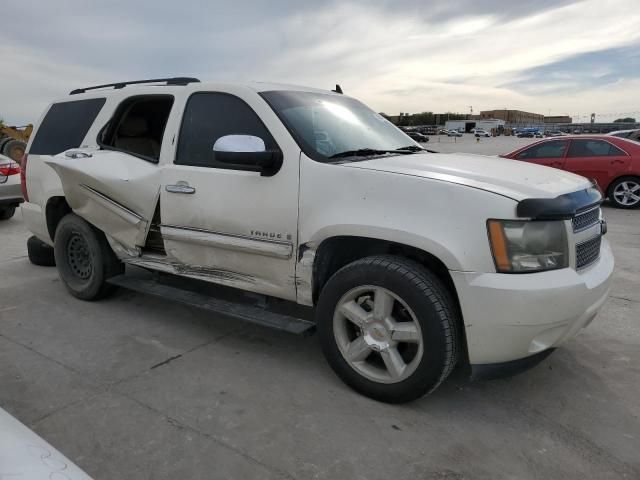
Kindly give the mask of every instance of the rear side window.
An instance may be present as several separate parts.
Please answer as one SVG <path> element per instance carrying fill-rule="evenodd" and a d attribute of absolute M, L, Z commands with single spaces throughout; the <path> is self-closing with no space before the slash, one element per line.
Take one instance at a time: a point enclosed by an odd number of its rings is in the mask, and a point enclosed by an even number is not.
<path fill-rule="evenodd" d="M 29 153 L 37 155 L 56 155 L 71 148 L 79 147 L 98 114 L 106 102 L 106 98 L 96 98 L 94 99 L 80 100 L 53 104 L 45 116 L 32 143 Z"/>
<path fill-rule="evenodd" d="M 279 148 L 274 139 L 261 120 L 251 107 L 241 99 L 232 95 L 224 93 L 196 93 L 191 96 L 186 105 L 179 138 L 175 164 L 219 168 L 246 170 L 256 170 L 250 166 L 233 166 L 217 161 L 213 149 L 214 144 L 220 137 L 237 134 L 257 136 L 263 140 L 267 150 Z"/>
<path fill-rule="evenodd" d="M 605 141 L 597 140 L 573 140 L 568 153 L 568 157 L 582 157 L 605 156 L 618 156 L 625 155 L 624 152 L 615 146 Z"/>

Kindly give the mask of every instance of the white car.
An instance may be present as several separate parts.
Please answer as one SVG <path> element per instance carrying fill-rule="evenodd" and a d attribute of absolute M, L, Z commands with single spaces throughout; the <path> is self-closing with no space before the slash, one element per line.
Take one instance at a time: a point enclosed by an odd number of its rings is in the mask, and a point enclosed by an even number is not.
<path fill-rule="evenodd" d="M 625 130 L 620 130 L 611 132 L 606 135 L 612 136 L 616 136 L 622 138 L 626 138 L 637 141 L 640 141 L 640 129 L 629 129 Z"/>
<path fill-rule="evenodd" d="M 30 480 L 48 479 L 71 480 L 92 480 L 87 474 L 52 446 L 0 407 L 0 478 Z"/>
<path fill-rule="evenodd" d="M 503 158 L 427 152 L 388 121 L 353 98 L 329 91 L 273 84 L 202 84 L 193 79 L 166 79 L 167 86 L 120 84 L 75 90 L 46 109 L 29 143 L 23 216 L 31 232 L 52 247 L 62 283 L 72 295 L 85 300 L 98 300 L 119 285 L 300 334 L 317 328 L 325 357 L 338 375 L 356 391 L 385 402 L 411 401 L 435 389 L 457 365 L 470 365 L 474 375 L 512 372 L 535 364 L 592 321 L 608 295 L 614 262 L 600 210 L 601 194 L 589 180 L 567 172 Z M 253 293 L 251 304 L 202 296 L 187 289 L 189 278 Z M 123 273 L 127 264 L 166 274 L 146 279 Z M 283 315 L 283 303 L 298 313 Z M 167 273 L 181 282 L 163 283 Z M 260 308 L 255 303 L 255 294 L 263 295 Z M 62 134 L 50 134 L 64 124 Z"/>
<path fill-rule="evenodd" d="M 447 136 L 452 137 L 462 137 L 463 135 L 463 133 L 457 130 L 448 130 L 447 132 Z"/>
<path fill-rule="evenodd" d="M 20 172 L 21 172 L 20 165 L 10 158 L 0 154 L 0 220 L 9 220 L 14 214 L 16 209 L 23 200 L 21 191 Z"/>
<path fill-rule="evenodd" d="M 490 133 L 484 130 L 480 129 L 475 129 L 474 133 L 476 137 L 490 137 L 491 135 Z"/>

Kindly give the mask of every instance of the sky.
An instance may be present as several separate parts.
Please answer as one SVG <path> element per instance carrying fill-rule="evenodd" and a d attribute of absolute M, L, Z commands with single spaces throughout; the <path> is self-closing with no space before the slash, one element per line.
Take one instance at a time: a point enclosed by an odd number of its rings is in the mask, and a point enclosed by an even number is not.
<path fill-rule="evenodd" d="M 509 108 L 551 115 L 568 114 L 583 122 L 593 111 L 598 121 L 609 121 L 622 116 L 640 117 L 640 0 L 481 0 L 343 0 L 339 1 L 275 0 L 261 2 L 202 0 L 105 1 L 57 0 L 22 0 L 2 6 L 3 27 L 0 31 L 0 55 L 4 66 L 0 83 L 0 118 L 11 125 L 36 121 L 48 103 L 78 87 L 125 80 L 172 76 L 195 76 L 204 81 L 242 82 L 256 80 L 303 85 L 331 89 L 339 82 L 344 92 L 361 100 L 375 110 L 392 115 L 401 112 L 465 112 Z"/>

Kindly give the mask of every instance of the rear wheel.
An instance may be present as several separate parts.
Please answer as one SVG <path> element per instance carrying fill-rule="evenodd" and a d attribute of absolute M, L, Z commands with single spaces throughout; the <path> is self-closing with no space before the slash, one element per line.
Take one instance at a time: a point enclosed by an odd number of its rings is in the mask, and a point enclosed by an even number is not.
<path fill-rule="evenodd" d="M 626 209 L 639 208 L 640 206 L 640 178 L 636 177 L 621 177 L 613 182 L 609 190 L 609 198 L 615 207 Z"/>
<path fill-rule="evenodd" d="M 354 262 L 344 267 L 331 277 L 323 289 L 318 303 L 317 314 L 318 330 L 323 351 L 330 365 L 342 380 L 357 391 L 372 398 L 389 403 L 400 403 L 417 399 L 434 390 L 451 372 L 457 361 L 457 344 L 456 339 L 457 311 L 447 289 L 437 277 L 416 262 L 398 256 L 371 256 Z"/>
<path fill-rule="evenodd" d="M 16 207 L 12 206 L 10 207 L 0 207 L 0 220 L 7 220 L 13 217 L 15 213 Z"/>
<path fill-rule="evenodd" d="M 117 258 L 108 243 L 103 233 L 75 214 L 68 214 L 59 223 L 55 233 L 54 252 L 55 261 L 61 278 L 66 287 L 72 295 L 84 300 L 95 300 L 105 297 L 113 291 L 114 287 L 106 282 L 107 279 L 124 272 L 124 266 Z"/>

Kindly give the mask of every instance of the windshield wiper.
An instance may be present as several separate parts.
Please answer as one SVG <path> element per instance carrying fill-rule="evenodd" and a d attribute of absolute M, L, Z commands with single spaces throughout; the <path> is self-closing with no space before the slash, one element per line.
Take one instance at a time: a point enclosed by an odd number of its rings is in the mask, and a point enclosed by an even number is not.
<path fill-rule="evenodd" d="M 357 149 L 340 152 L 333 155 L 329 156 L 330 159 L 337 158 L 341 158 L 355 156 L 364 156 L 384 154 L 389 152 L 389 150 L 383 150 L 368 148 L 360 148 L 362 149 Z"/>
<path fill-rule="evenodd" d="M 409 145 L 411 146 L 402 147 L 397 149 L 397 151 L 406 151 L 410 152 L 427 151 L 427 150 L 423 148 L 416 145 Z"/>
<path fill-rule="evenodd" d="M 408 147 L 404 147 L 399 149 L 379 149 L 365 148 L 343 151 L 327 157 L 331 159 L 349 157 L 366 156 L 381 155 L 389 153 L 405 154 L 412 153 L 418 150 L 413 150 L 413 148 L 423 150 L 419 147 L 415 146 Z"/>

